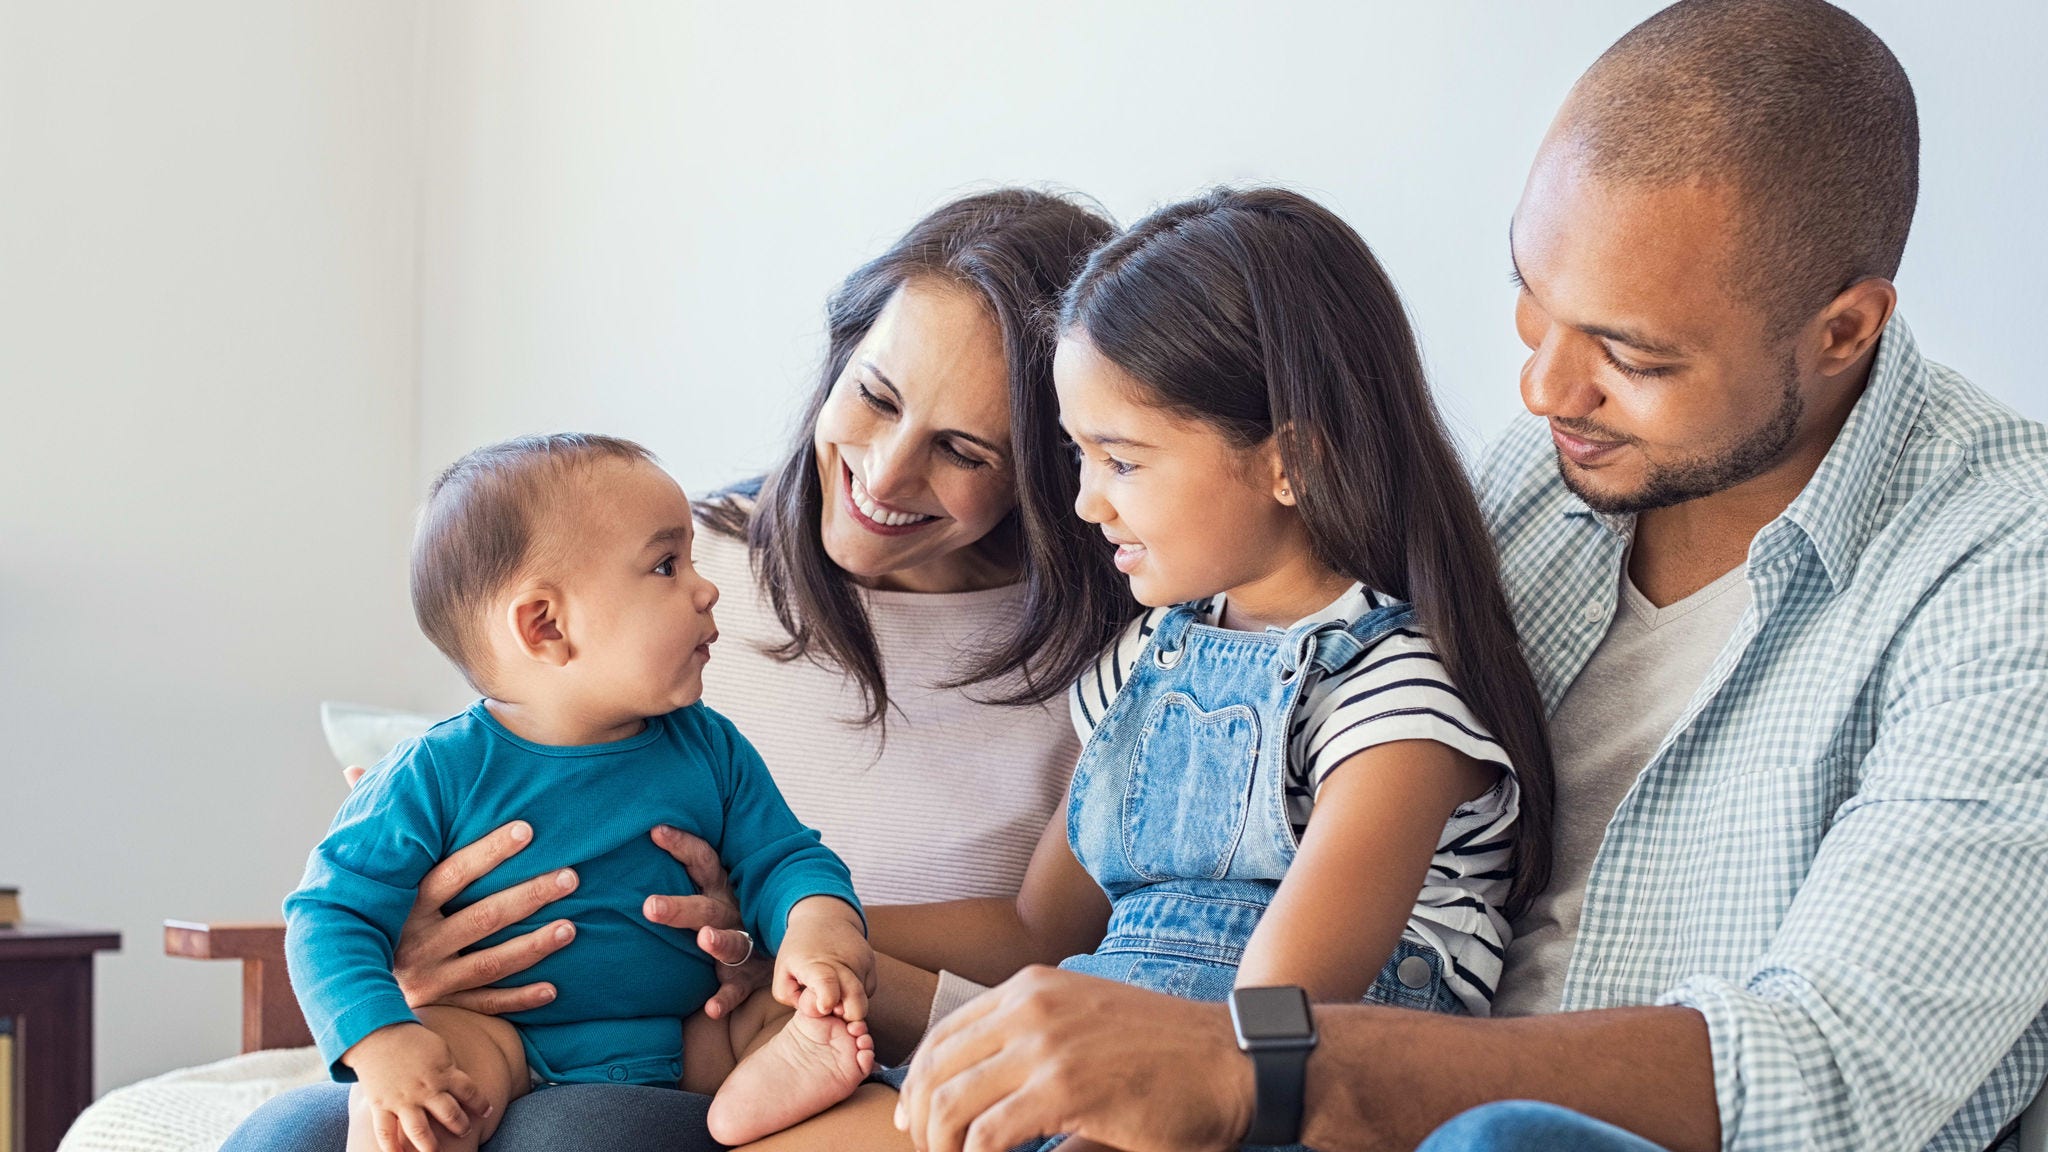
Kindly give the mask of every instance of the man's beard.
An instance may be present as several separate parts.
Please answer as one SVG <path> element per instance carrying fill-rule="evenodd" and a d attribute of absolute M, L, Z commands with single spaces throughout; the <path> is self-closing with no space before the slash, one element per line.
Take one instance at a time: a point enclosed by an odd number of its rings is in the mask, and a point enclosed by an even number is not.
<path fill-rule="evenodd" d="M 1614 494 L 1593 490 L 1578 481 L 1560 453 L 1557 462 L 1560 475 L 1567 487 L 1598 514 L 1625 515 L 1676 505 L 1726 490 L 1758 476 L 1781 460 L 1794 438 L 1803 409 L 1795 365 L 1789 358 L 1784 364 L 1780 405 L 1767 421 L 1753 433 L 1718 455 L 1664 466 L 1652 465 L 1643 485 L 1633 492 Z"/>

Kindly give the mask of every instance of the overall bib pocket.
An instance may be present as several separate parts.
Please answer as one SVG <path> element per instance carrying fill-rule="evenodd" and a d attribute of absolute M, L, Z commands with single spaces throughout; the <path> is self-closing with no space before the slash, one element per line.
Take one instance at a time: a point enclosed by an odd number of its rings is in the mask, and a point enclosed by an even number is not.
<path fill-rule="evenodd" d="M 1121 815 L 1121 841 L 1127 863 L 1137 875 L 1153 881 L 1193 878 L 1221 879 L 1227 874 L 1246 823 L 1259 755 L 1261 730 L 1257 711 L 1242 703 L 1207 713 L 1185 692 L 1165 692 L 1151 710 L 1132 753 Z"/>

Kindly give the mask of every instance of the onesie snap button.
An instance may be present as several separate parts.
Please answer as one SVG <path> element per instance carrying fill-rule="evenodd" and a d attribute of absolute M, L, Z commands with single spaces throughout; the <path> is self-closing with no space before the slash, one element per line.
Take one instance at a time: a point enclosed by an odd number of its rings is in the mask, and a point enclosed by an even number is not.
<path fill-rule="evenodd" d="M 1410 989 L 1418 990 L 1427 986 L 1432 980 L 1434 974 L 1428 962 L 1420 956 L 1408 956 L 1397 966 L 1396 975 L 1401 984 Z"/>
<path fill-rule="evenodd" d="M 627 1079 L 628 1073 L 627 1069 L 622 1065 L 611 1065 L 608 1071 L 608 1075 L 609 1079 L 615 1082 L 622 1082 Z"/>

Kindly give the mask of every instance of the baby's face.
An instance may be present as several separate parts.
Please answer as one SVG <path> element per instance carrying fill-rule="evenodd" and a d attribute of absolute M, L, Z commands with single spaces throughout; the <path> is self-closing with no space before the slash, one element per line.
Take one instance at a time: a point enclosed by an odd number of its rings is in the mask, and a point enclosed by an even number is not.
<path fill-rule="evenodd" d="M 572 656 L 567 668 L 587 709 L 608 719 L 655 716 L 695 703 L 703 692 L 702 674 L 717 634 L 711 611 L 720 591 L 692 566 L 693 521 L 689 501 L 674 479 L 652 463 L 603 461 L 585 478 L 575 506 L 565 596 Z"/>

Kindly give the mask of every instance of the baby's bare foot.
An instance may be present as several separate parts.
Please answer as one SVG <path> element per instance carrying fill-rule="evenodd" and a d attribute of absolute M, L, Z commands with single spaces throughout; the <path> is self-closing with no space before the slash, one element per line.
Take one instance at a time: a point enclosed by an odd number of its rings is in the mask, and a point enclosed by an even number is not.
<path fill-rule="evenodd" d="M 797 1013 L 778 1034 L 741 1062 L 720 1087 L 708 1111 L 707 1122 L 711 1137 L 726 1145 L 741 1145 L 783 1129 L 819 1113 L 848 1096 L 875 1068 L 873 1041 L 864 1022 L 849 1023 L 835 1016 L 816 1018 Z"/>

